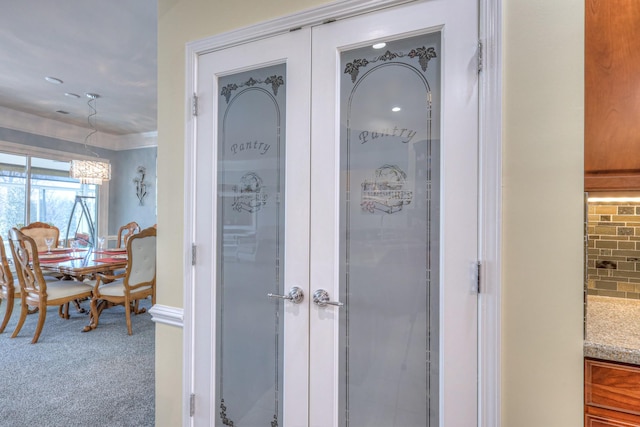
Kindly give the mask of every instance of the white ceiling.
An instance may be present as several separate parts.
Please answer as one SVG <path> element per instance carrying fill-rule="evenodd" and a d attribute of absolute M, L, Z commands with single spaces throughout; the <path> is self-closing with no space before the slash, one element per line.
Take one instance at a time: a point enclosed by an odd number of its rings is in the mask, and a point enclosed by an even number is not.
<path fill-rule="evenodd" d="M 85 93 L 96 93 L 101 96 L 97 101 L 96 127 L 100 132 L 116 135 L 127 135 L 157 131 L 157 0 L 9 0 L 2 2 L 0 9 L 0 106 L 54 120 L 88 128 L 88 116 L 91 112 Z M 64 84 L 52 84 L 44 80 L 46 75 L 62 80 Z M 65 92 L 79 94 L 80 98 L 76 99 L 65 96 Z M 70 114 L 60 114 L 58 110 L 66 111 Z"/>

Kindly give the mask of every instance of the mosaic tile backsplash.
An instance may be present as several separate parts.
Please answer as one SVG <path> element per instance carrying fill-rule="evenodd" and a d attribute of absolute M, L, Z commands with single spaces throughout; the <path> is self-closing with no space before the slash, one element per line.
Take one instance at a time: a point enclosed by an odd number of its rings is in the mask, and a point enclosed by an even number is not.
<path fill-rule="evenodd" d="M 587 294 L 595 295 L 635 299 L 640 299 L 640 202 L 588 202 L 587 237 Z"/>

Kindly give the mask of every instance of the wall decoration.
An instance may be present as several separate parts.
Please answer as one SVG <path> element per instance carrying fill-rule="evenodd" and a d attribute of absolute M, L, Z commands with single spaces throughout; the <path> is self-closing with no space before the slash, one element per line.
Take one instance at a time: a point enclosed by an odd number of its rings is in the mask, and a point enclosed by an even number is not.
<path fill-rule="evenodd" d="M 147 194 L 147 187 L 149 183 L 145 182 L 146 168 L 143 166 L 138 166 L 137 171 L 139 176 L 133 179 L 133 181 L 136 185 L 136 195 L 139 201 L 139 205 L 144 205 L 144 198 Z"/>

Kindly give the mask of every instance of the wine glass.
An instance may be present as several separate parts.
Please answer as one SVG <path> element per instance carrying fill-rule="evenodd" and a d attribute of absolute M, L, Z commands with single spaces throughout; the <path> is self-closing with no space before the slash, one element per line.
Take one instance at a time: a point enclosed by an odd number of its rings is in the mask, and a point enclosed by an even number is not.
<path fill-rule="evenodd" d="M 51 254 L 51 246 L 52 246 L 54 242 L 54 238 L 52 237 L 45 237 L 45 243 L 47 246 L 47 250 L 48 248 L 47 254 Z"/>
<path fill-rule="evenodd" d="M 98 249 L 102 251 L 103 249 L 104 251 L 105 242 L 105 238 L 104 236 L 100 236 L 98 239 Z"/>

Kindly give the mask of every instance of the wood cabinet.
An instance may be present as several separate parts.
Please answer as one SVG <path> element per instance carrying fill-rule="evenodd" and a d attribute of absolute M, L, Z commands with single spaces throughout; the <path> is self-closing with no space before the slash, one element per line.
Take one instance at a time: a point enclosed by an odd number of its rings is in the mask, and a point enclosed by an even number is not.
<path fill-rule="evenodd" d="M 640 427 L 640 366 L 603 361 L 594 359 L 585 359 L 585 372 L 584 376 L 585 382 L 584 396 L 585 406 L 585 427 Z"/>
<path fill-rule="evenodd" d="M 585 0 L 585 190 L 640 190 L 640 0 Z"/>

